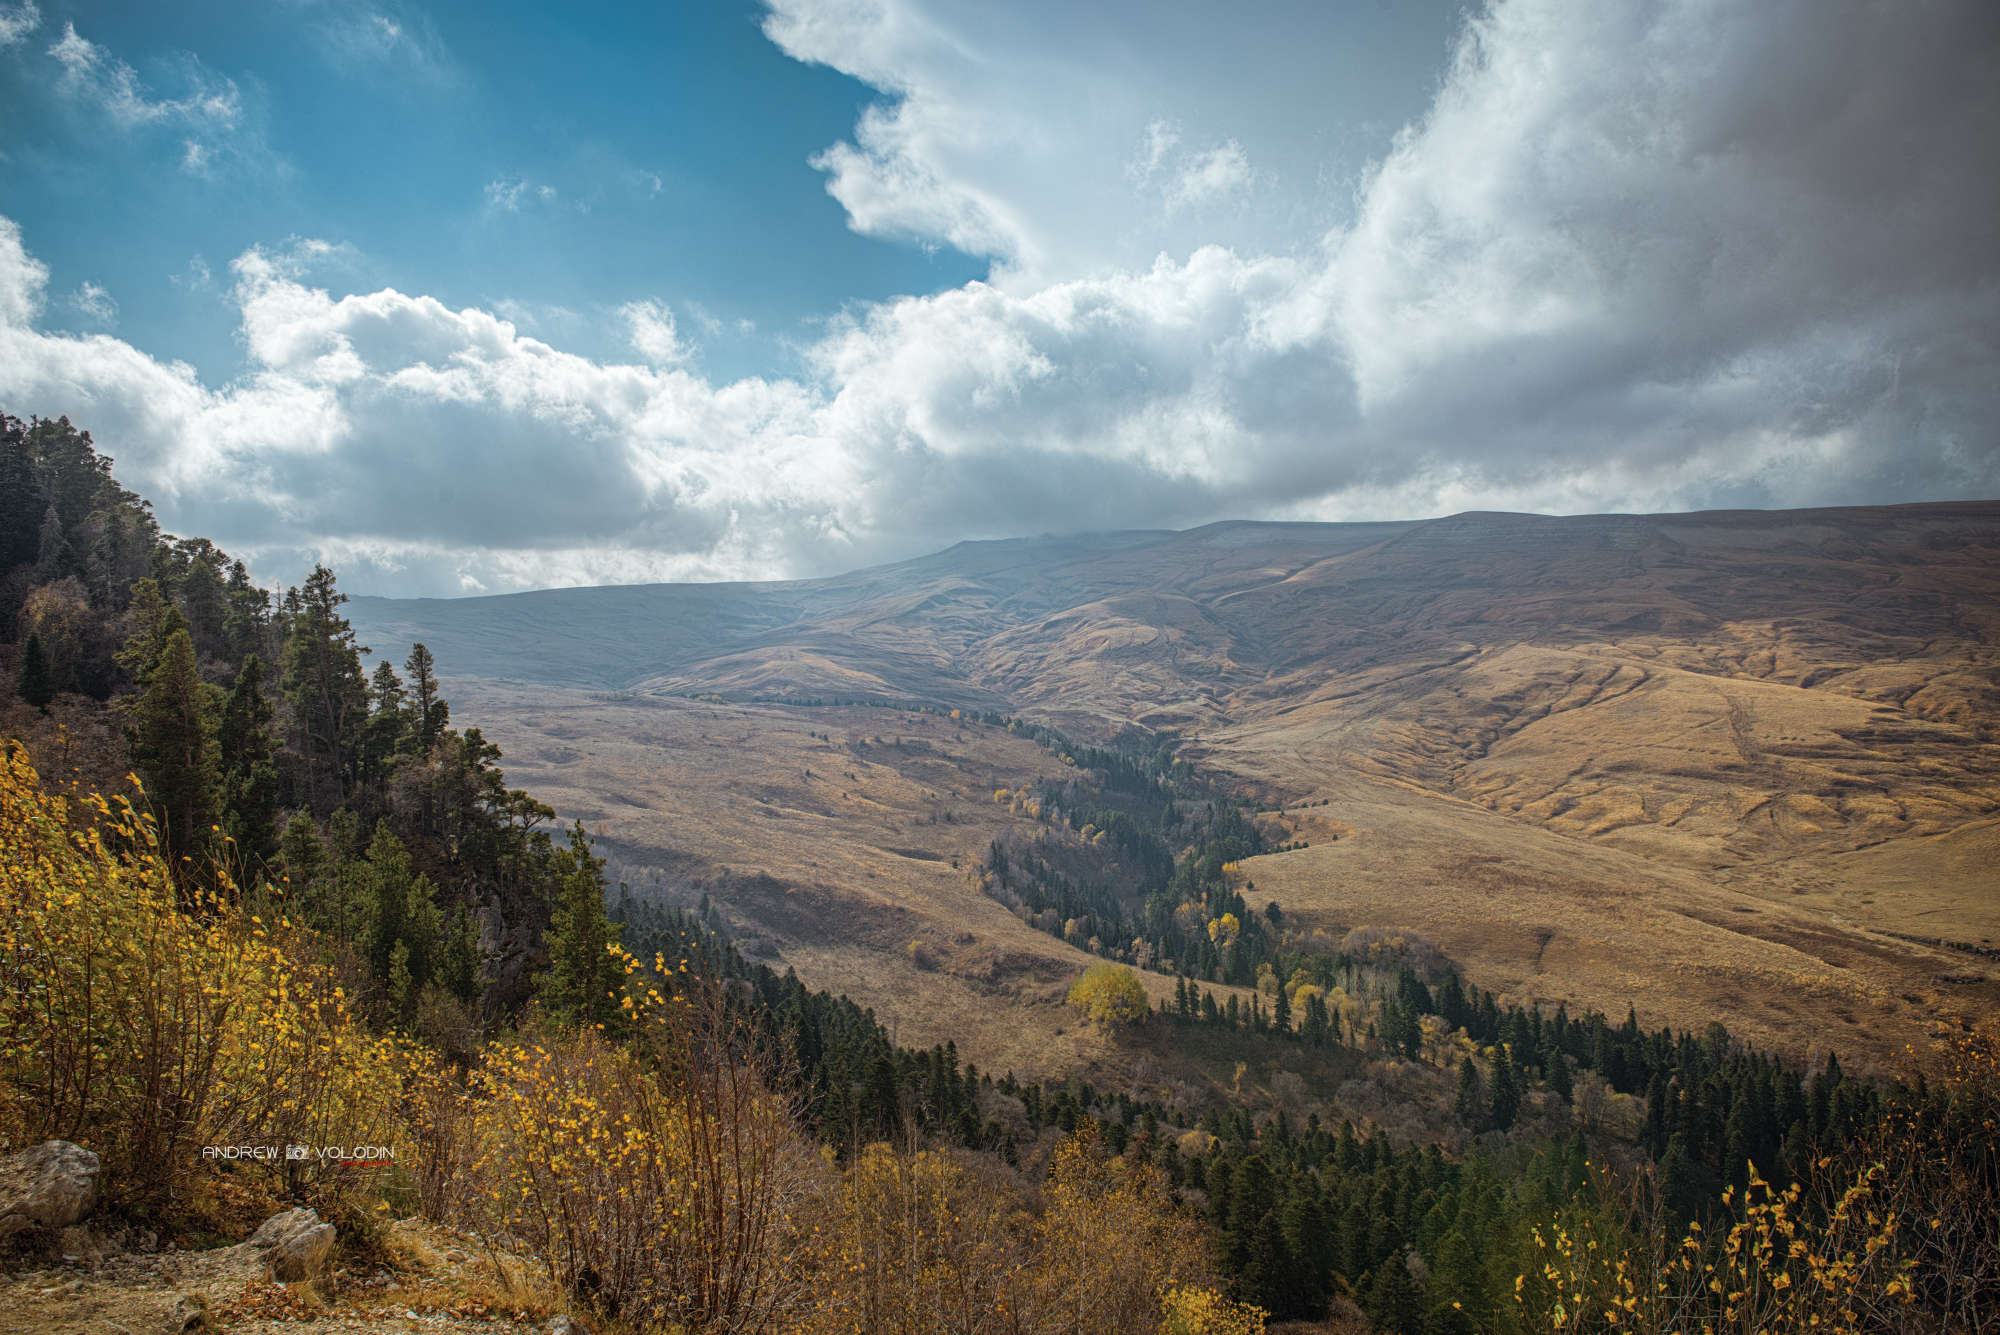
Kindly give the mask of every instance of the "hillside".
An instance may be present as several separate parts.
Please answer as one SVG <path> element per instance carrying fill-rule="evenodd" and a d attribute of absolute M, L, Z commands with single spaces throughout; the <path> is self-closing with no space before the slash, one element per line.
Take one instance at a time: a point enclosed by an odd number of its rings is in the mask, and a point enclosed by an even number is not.
<path fill-rule="evenodd" d="M 1022 981 L 1075 968 L 1081 953 L 1025 928 L 947 871 L 949 858 L 975 859 L 1007 813 L 932 825 L 940 801 L 962 814 L 1051 758 L 989 729 L 934 729 L 936 753 L 877 749 L 856 769 L 851 741 L 921 731 L 915 715 L 822 706 L 836 698 L 1013 712 L 1101 742 L 1131 728 L 1177 731 L 1182 756 L 1286 812 L 1272 820 L 1309 847 L 1252 860 L 1242 872 L 1302 930 L 1394 926 L 1430 936 L 1485 986 L 1695 1028 L 1717 1017 L 1784 1051 L 1829 1044 L 1887 1061 L 1937 1013 L 2000 1002 L 2000 894 L 2000 503 L 1564 519 L 1487 513 L 1392 525 L 1221 524 L 1195 530 L 965 543 L 935 556 L 818 581 L 561 590 L 451 601 L 354 599 L 360 639 L 392 657 L 420 638 L 454 671 L 453 697 L 507 752 L 508 771 L 544 800 L 601 828 L 628 881 L 714 896 L 780 961 L 875 1004 L 925 1042 L 1002 1000 L 1023 1004 L 967 1055 L 1051 1068 L 1091 1056 L 1055 1041 L 1061 1015 L 1009 1029 L 1048 998 Z M 1006 986 L 913 967 L 908 942 L 926 934 L 1019 952 Z"/>

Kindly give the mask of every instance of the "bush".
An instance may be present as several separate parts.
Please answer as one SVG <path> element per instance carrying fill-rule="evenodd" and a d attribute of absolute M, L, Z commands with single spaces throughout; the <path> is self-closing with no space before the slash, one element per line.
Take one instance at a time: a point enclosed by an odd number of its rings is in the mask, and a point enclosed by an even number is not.
<path fill-rule="evenodd" d="M 101 1154 L 113 1204 L 153 1212 L 170 1210 L 213 1160 L 204 1158 L 205 1146 L 279 1147 L 275 1157 L 248 1162 L 294 1192 L 357 1181 L 330 1159 L 287 1160 L 283 1146 L 397 1145 L 395 1106 L 412 1055 L 406 1043 L 369 1034 L 349 1013 L 344 990 L 330 971 L 313 962 L 318 942 L 283 920 L 270 922 L 241 910 L 226 869 L 212 872 L 213 889 L 184 910 L 151 817 L 94 795 L 78 805 L 46 792 L 23 747 L 9 743 L 0 761 L 0 1148 L 53 1137 L 76 1140 Z"/>
<path fill-rule="evenodd" d="M 423 1163 L 420 1175 L 444 1199 L 454 1158 L 470 1160 L 461 1174 L 476 1185 L 458 1222 L 519 1238 L 544 1259 L 553 1281 L 604 1315 L 704 1329 L 765 1330 L 793 1312 L 803 1294 L 804 1273 L 795 1258 L 802 1206 L 814 1196 L 821 1171 L 767 1062 L 762 1061 L 719 985 L 681 974 L 671 995 L 658 978 L 627 1002 L 630 1038 L 614 1045 L 597 1029 L 532 1028 L 523 1041 L 493 1044 L 458 1106 L 449 1087 L 428 1090 L 428 1124 L 458 1136 L 440 1136 L 435 1163 Z"/>

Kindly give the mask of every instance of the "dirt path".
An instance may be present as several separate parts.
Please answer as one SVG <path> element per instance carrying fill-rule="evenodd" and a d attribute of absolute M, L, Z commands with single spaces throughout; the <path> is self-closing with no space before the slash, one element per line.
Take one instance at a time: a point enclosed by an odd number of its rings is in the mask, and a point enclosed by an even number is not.
<path fill-rule="evenodd" d="M 382 1251 L 389 1263 L 356 1273 L 339 1266 L 320 1284 L 274 1283 L 260 1254 L 245 1244 L 198 1252 L 126 1253 L 71 1229 L 53 1264 L 0 1275 L 0 1332 L 40 1335 L 169 1335 L 197 1331 L 228 1335 L 546 1335 L 566 1329 L 549 1298 L 516 1257 L 489 1258 L 477 1243 L 413 1218 L 390 1224 Z"/>

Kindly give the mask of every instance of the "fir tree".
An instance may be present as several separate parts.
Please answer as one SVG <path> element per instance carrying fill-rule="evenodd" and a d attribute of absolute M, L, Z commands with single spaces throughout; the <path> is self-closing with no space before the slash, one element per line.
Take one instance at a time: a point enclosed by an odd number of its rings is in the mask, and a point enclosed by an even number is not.
<path fill-rule="evenodd" d="M 367 711 L 367 692 L 353 630 L 337 609 L 347 600 L 337 589 L 333 572 L 317 565 L 303 586 L 288 594 L 287 636 L 283 650 L 282 689 L 298 732 L 297 749 L 309 761 L 309 789 L 316 800 L 330 806 L 349 792 L 355 781 L 360 735 Z"/>
<path fill-rule="evenodd" d="M 17 694 L 28 704 L 44 712 L 55 694 L 45 654 L 39 634 L 31 633 L 23 649 L 17 679 Z"/>
<path fill-rule="evenodd" d="M 129 712 L 128 739 L 147 794 L 159 815 L 165 848 L 172 866 L 197 855 L 208 843 L 210 829 L 218 815 L 219 778 L 216 741 L 215 690 L 200 679 L 192 642 L 185 627 L 173 628 L 146 677 L 146 686 Z"/>
<path fill-rule="evenodd" d="M 1512 1128 L 1519 1111 L 1520 1101 L 1519 1080 L 1509 1051 L 1503 1048 L 1494 1062 L 1493 1083 L 1490 1111 L 1491 1124 L 1502 1131 Z"/>
<path fill-rule="evenodd" d="M 414 710 L 413 731 L 416 754 L 426 756 L 448 723 L 448 709 L 438 695 L 438 683 L 434 673 L 434 660 L 428 648 L 422 642 L 414 643 L 405 663 Z"/>
<path fill-rule="evenodd" d="M 279 850 L 276 825 L 279 780 L 275 762 L 277 743 L 271 729 L 273 710 L 262 689 L 263 664 L 255 654 L 247 656 L 223 707 L 217 737 L 221 770 L 221 798 L 224 831 L 232 838 L 247 867 L 263 867 L 274 860 Z"/>
<path fill-rule="evenodd" d="M 1458 1120 L 1467 1127 L 1477 1131 L 1483 1126 L 1486 1114 L 1483 1085 L 1478 1068 L 1470 1056 L 1461 1058 L 1458 1074 L 1458 1087 L 1455 1109 Z"/>
<path fill-rule="evenodd" d="M 619 939 L 619 929 L 608 921 L 604 906 L 603 861 L 592 855 L 587 835 L 580 820 L 571 828 L 568 850 L 556 850 L 560 868 L 556 898 L 545 940 L 551 960 L 541 982 L 541 1001 L 551 1017 L 564 1024 L 617 1026 L 622 1016 L 617 997 L 623 985 L 623 968 L 609 950 Z"/>

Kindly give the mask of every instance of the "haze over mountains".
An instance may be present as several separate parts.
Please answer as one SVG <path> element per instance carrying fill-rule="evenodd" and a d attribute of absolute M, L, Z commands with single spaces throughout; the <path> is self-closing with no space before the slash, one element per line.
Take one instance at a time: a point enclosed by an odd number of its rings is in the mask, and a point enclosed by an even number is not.
<path fill-rule="evenodd" d="M 734 905 L 794 963 L 819 954 L 821 978 L 921 1016 L 951 998 L 899 1003 L 889 982 L 911 931 L 1007 933 L 1011 919 L 925 887 L 945 857 L 977 854 L 991 833 L 973 825 L 930 826 L 918 867 L 871 863 L 866 892 L 762 835 L 775 809 L 821 812 L 809 848 L 909 846 L 923 803 L 812 807 L 793 772 L 750 755 L 775 737 L 821 731 L 831 699 L 919 703 L 1021 714 L 1100 742 L 1131 728 L 1177 732 L 1183 756 L 1278 808 L 1284 835 L 1309 847 L 1257 859 L 1244 870 L 1300 923 L 1411 928 L 1435 939 L 1484 985 L 1697 1027 L 1718 1015 L 1762 1040 L 1797 1049 L 1819 1040 L 1889 1052 L 1941 1008 L 2000 1000 L 1992 954 L 2000 932 L 2000 502 L 1857 509 L 1562 518 L 1490 513 L 1381 525 L 1225 523 L 1197 529 L 967 543 L 922 559 L 817 581 L 570 589 L 462 600 L 352 600 L 361 640 L 394 657 L 421 638 L 459 681 L 455 697 L 507 750 L 509 771 L 560 809 L 600 825 L 626 867 L 672 868 L 667 880 L 751 874 L 823 891 L 818 929 L 777 930 L 772 906 Z M 914 915 L 834 958 L 859 897 Z M 995 764 L 971 732 L 940 768 L 961 773 L 959 801 L 976 801 Z M 671 750 L 720 725 L 740 732 L 697 759 Z M 840 714 L 848 732 L 909 730 Z"/>

